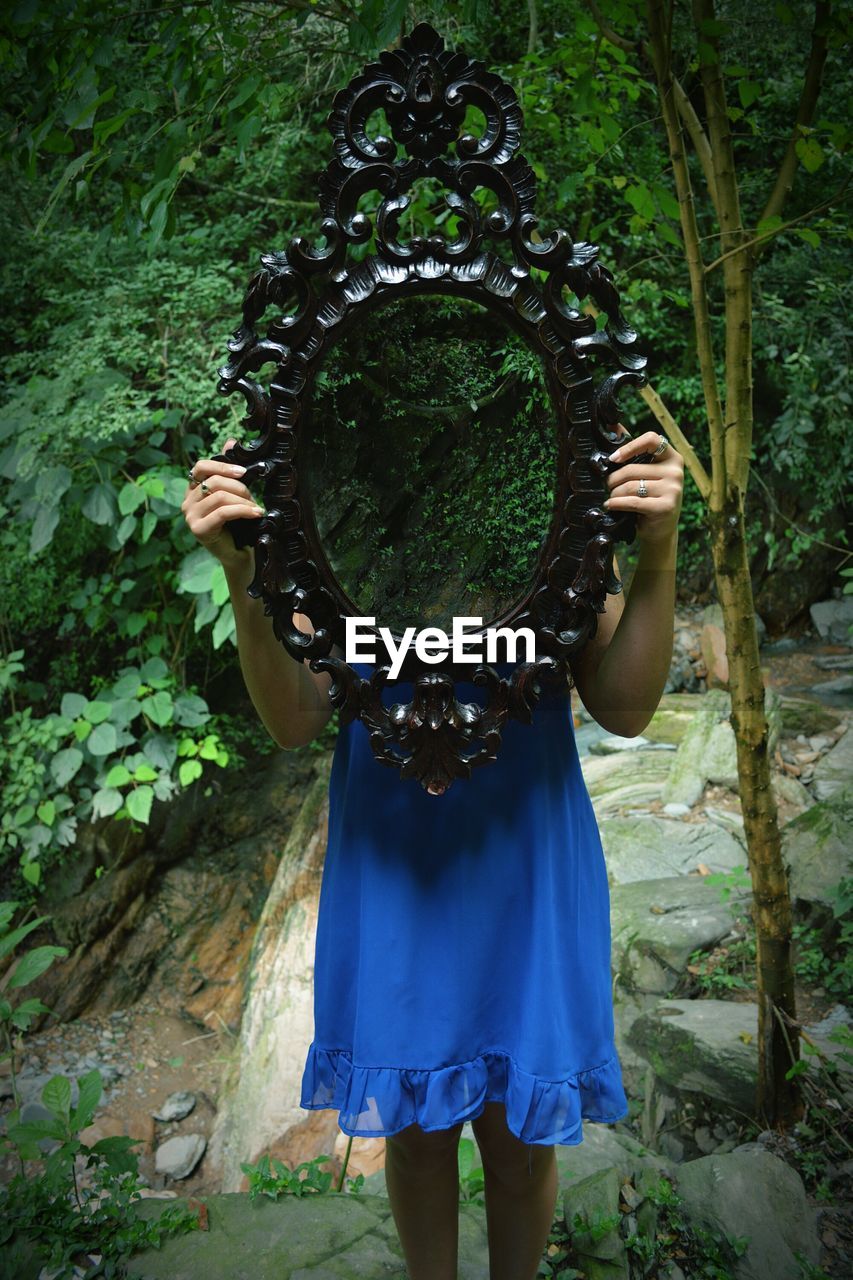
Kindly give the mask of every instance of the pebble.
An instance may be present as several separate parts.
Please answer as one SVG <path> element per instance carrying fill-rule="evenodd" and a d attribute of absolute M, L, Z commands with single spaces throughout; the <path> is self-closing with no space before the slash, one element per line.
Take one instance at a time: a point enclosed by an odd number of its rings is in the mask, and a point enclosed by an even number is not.
<path fill-rule="evenodd" d="M 190 1091 L 176 1091 L 169 1095 L 159 1110 L 152 1113 L 154 1119 L 164 1122 L 168 1122 L 181 1120 L 192 1111 L 196 1103 L 196 1095 Z"/>
<path fill-rule="evenodd" d="M 682 803 L 677 803 L 667 803 L 663 808 L 663 812 L 668 816 L 673 817 L 681 817 L 690 813 L 690 807 Z"/>
<path fill-rule="evenodd" d="M 155 1169 L 157 1173 L 167 1175 L 175 1180 L 183 1179 L 192 1173 L 205 1151 L 207 1143 L 202 1134 L 187 1134 L 169 1138 L 157 1148 L 155 1155 Z"/>

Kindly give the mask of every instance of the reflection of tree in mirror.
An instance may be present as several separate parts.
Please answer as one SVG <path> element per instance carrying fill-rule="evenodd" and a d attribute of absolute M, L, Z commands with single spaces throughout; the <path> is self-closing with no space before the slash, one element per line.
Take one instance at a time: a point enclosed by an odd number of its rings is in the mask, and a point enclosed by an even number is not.
<path fill-rule="evenodd" d="M 528 588 L 552 517 L 556 476 L 556 412 L 550 401 L 541 360 L 499 317 L 481 305 L 449 295 L 431 294 L 402 300 L 379 308 L 331 349 L 315 383 L 299 472 L 310 496 L 320 538 L 336 577 L 361 614 L 376 615 L 379 625 L 452 628 L 453 615 L 481 616 L 486 624 L 506 611 Z"/>

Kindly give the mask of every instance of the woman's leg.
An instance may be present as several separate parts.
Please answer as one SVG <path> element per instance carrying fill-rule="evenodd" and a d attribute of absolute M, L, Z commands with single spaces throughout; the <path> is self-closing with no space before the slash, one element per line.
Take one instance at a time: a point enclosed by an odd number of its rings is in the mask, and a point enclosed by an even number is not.
<path fill-rule="evenodd" d="M 507 1128 L 504 1103 L 487 1102 L 481 1115 L 471 1121 L 483 1161 L 487 1224 L 489 1244 L 490 1280 L 534 1280 L 547 1243 L 555 1212 L 558 1187 L 556 1155 L 553 1145 L 530 1145 L 522 1142 Z"/>
<path fill-rule="evenodd" d="M 459 1183 L 458 1170 L 458 1145 L 463 1127 L 461 1123 L 449 1129 L 425 1132 L 416 1124 L 386 1138 L 385 1171 L 389 1200 L 408 1269 L 409 1280 L 457 1280 Z"/>

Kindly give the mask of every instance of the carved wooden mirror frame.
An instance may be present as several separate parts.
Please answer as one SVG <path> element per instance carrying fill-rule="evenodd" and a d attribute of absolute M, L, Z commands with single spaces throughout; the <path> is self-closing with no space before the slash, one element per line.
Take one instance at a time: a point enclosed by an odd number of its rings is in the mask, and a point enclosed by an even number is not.
<path fill-rule="evenodd" d="M 318 178 L 324 249 L 295 236 L 284 251 L 265 254 L 244 298 L 243 322 L 228 345 L 232 358 L 219 372 L 221 393 L 243 392 L 249 409 L 242 425 L 258 438 L 216 456 L 246 466 L 245 484 L 263 484 L 264 516 L 228 523 L 237 546 L 254 544 L 256 571 L 248 594 L 263 598 L 276 635 L 292 657 L 332 676 L 329 696 L 343 725 L 358 717 L 365 723 L 374 757 L 437 795 L 498 755 L 503 727 L 509 717 L 530 724 L 544 684 L 566 682 L 567 659 L 594 636 L 607 594 L 622 590 L 613 568 L 613 543 L 634 538 L 637 518 L 631 513 L 610 514 L 599 505 L 607 495 L 608 455 L 616 445 L 617 393 L 624 384 L 643 385 L 645 360 L 636 347 L 637 335 L 620 314 L 618 293 L 593 244 L 575 242 L 560 228 L 534 241 L 536 177 L 519 149 L 523 118 L 513 87 L 460 50 L 450 52 L 432 26 L 421 22 L 396 50 L 383 52 L 336 95 L 328 121 L 336 154 Z M 362 615 L 338 583 L 324 553 L 299 470 L 300 441 L 313 382 L 332 341 L 382 303 L 424 293 L 450 293 L 474 300 L 498 315 L 542 356 L 556 420 L 558 476 L 551 524 L 529 590 L 500 619 L 484 619 L 485 627 L 531 628 L 536 636 L 536 661 L 519 663 L 505 679 L 488 663 L 456 669 L 449 658 L 438 667 L 422 663 L 411 648 L 397 680 L 412 682 L 412 701 L 383 703 L 391 655 L 377 632 L 377 667 L 367 680 L 331 651 L 344 648 L 345 617 Z M 439 179 L 459 228 L 453 240 L 436 233 L 401 243 L 396 236 L 413 182 L 429 176 Z M 382 195 L 375 223 L 375 254 L 348 263 L 348 246 L 368 243 L 374 228 L 357 203 L 372 190 Z M 454 688 L 459 677 L 485 687 L 486 704 L 459 702 Z M 565 301 L 564 290 L 580 301 L 590 297 L 608 322 L 604 328 Z M 481 137 L 460 134 L 468 105 L 478 108 L 487 122 Z M 394 137 L 367 136 L 367 120 L 383 107 Z M 485 216 L 472 196 L 478 186 L 491 189 L 498 206 Z M 277 367 L 267 390 L 251 376 L 271 362 Z M 315 633 L 307 636 L 293 624 L 294 612 L 309 617 Z M 508 244 L 507 260 L 483 244 L 486 240 Z M 256 328 L 268 308 L 276 309 L 263 337 Z M 610 366 L 596 381 L 598 365 Z"/>

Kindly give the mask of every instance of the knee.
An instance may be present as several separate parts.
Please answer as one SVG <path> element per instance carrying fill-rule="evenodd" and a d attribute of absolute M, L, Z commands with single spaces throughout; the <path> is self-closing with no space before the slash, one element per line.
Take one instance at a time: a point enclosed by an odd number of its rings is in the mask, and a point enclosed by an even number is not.
<path fill-rule="evenodd" d="M 463 1126 L 462 1122 L 452 1128 L 425 1132 L 419 1125 L 414 1124 L 386 1138 L 386 1153 L 399 1162 L 422 1169 L 431 1169 L 456 1156 Z"/>

